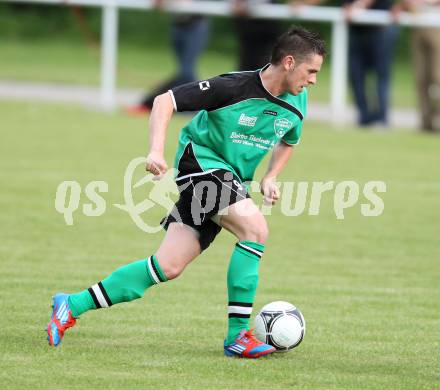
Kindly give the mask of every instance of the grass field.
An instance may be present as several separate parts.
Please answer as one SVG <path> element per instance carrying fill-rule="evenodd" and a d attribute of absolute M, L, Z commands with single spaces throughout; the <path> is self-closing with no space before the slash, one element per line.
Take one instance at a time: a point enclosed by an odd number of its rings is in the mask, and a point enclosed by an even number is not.
<path fill-rule="evenodd" d="M 0 195 L 1 214 L 0 277 L 1 294 L 0 307 L 0 383 L 3 388 L 117 388 L 209 389 L 264 388 L 287 389 L 438 389 L 440 385 L 440 250 L 439 245 L 440 213 L 440 138 L 412 133 L 339 131 L 314 123 L 306 124 L 302 143 L 281 179 L 299 181 L 354 180 L 362 184 L 370 180 L 381 180 L 387 183 L 384 215 L 377 217 L 362 217 L 359 204 L 347 211 L 345 220 L 336 220 L 332 206 L 332 193 L 325 194 L 319 216 L 285 217 L 277 206 L 269 220 L 271 234 L 262 263 L 260 283 L 255 308 L 279 298 L 294 302 L 304 313 L 308 327 L 304 342 L 297 350 L 258 361 L 230 360 L 221 355 L 226 325 L 226 270 L 234 239 L 227 233 L 222 233 L 217 240 L 178 280 L 148 291 L 143 299 L 106 310 L 87 313 L 67 335 L 61 347 L 55 350 L 48 347 L 44 330 L 50 314 L 50 296 L 57 291 L 78 291 L 101 279 L 118 266 L 154 253 L 163 234 L 146 234 L 137 229 L 127 214 L 111 205 L 123 201 L 123 174 L 128 161 L 146 153 L 146 122 L 141 120 L 86 111 L 75 107 L 1 102 L 0 107 L 1 128 Z M 106 213 L 99 218 L 84 217 L 79 209 L 74 215 L 74 226 L 67 226 L 54 207 L 55 190 L 63 180 L 77 180 L 83 188 L 91 179 L 109 182 Z M 177 131 L 188 117 L 178 117 L 172 123 L 167 157 L 171 162 Z M 152 223 L 163 215 L 164 210 L 155 207 L 146 219 Z"/>

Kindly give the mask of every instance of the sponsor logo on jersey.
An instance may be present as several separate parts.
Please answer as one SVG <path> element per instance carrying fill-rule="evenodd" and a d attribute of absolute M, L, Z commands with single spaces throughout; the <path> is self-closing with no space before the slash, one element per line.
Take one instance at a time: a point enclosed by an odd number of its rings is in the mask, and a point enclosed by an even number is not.
<path fill-rule="evenodd" d="M 210 85 L 209 81 L 201 81 L 199 84 L 200 89 L 203 91 L 209 90 L 210 89 Z"/>
<path fill-rule="evenodd" d="M 263 113 L 264 114 L 269 115 L 276 116 L 279 114 L 275 111 L 269 110 L 264 110 Z"/>
<path fill-rule="evenodd" d="M 254 127 L 258 118 L 258 117 L 247 116 L 246 114 L 242 113 L 240 116 L 238 123 L 240 125 L 246 126 L 249 127 Z"/>
<path fill-rule="evenodd" d="M 281 119 L 276 119 L 274 122 L 274 130 L 276 135 L 280 137 L 282 137 L 286 132 L 292 128 L 293 124 L 292 122 L 285 118 L 279 118 Z"/>

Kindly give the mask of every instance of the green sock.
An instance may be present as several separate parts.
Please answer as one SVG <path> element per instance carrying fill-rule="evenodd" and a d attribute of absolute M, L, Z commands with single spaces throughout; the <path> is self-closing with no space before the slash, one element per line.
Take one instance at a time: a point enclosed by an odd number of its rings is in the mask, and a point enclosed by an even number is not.
<path fill-rule="evenodd" d="M 104 280 L 79 293 L 70 295 L 68 299 L 69 305 L 72 311 L 72 315 L 76 318 L 85 312 L 93 309 L 110 307 L 111 305 L 123 302 L 128 302 L 142 297 L 146 289 L 154 285 L 168 280 L 159 265 L 154 255 L 146 259 L 137 261 L 121 267 L 115 271 Z"/>
<path fill-rule="evenodd" d="M 249 330 L 249 323 L 256 291 L 258 284 L 258 274 L 259 262 L 264 250 L 264 244 L 250 241 L 239 241 L 236 245 L 230 261 L 227 278 L 228 292 L 228 327 L 227 344 L 232 343 L 243 329 Z"/>

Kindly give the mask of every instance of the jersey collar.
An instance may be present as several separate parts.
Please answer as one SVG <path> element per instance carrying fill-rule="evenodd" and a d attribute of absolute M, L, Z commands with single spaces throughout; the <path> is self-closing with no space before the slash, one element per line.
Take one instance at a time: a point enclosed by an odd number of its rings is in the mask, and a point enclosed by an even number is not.
<path fill-rule="evenodd" d="M 262 81 L 261 76 L 262 72 L 268 68 L 271 64 L 269 63 L 259 70 L 255 72 L 258 85 L 260 86 L 264 93 L 266 98 L 273 103 L 274 103 L 288 110 L 297 115 L 300 119 L 301 120 L 305 119 L 304 118 L 303 114 L 295 107 L 284 100 L 280 99 L 280 98 L 273 95 L 267 90 Z"/>

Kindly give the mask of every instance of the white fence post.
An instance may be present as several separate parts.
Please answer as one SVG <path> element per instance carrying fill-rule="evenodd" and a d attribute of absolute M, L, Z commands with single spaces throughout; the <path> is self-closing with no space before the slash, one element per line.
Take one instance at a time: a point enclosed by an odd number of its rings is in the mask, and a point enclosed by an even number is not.
<path fill-rule="evenodd" d="M 116 106 L 116 101 L 115 97 L 116 93 L 116 77 L 117 55 L 118 27 L 118 8 L 113 4 L 107 4 L 109 3 L 103 5 L 102 11 L 101 42 L 101 78 L 100 99 L 100 103 L 103 109 L 108 110 L 113 110 Z"/>
<path fill-rule="evenodd" d="M 331 64 L 331 80 L 330 85 L 331 91 L 331 109 L 332 121 L 335 123 L 343 123 L 346 119 L 347 83 L 348 61 L 348 25 L 341 14 L 341 18 L 332 24 L 332 41 Z"/>

